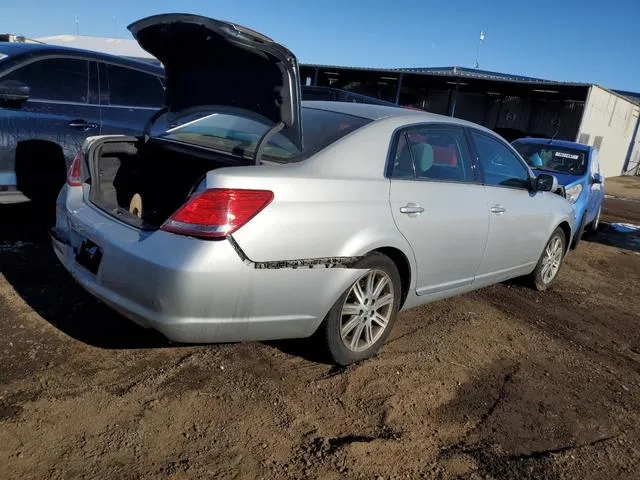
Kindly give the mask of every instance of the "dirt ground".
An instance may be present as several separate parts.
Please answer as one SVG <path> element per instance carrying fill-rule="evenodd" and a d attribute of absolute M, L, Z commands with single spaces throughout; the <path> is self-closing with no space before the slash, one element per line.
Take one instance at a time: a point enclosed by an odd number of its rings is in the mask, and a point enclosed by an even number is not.
<path fill-rule="evenodd" d="M 640 199 L 640 176 L 620 176 L 618 177 L 607 178 L 605 181 L 605 189 L 607 194 L 614 197 L 633 199 Z"/>
<path fill-rule="evenodd" d="M 157 333 L 137 327 L 85 294 L 57 263 L 46 238 L 40 234 L 28 205 L 0 209 L 0 479 L 267 478 L 369 478 L 571 479 L 640 478 L 640 237 L 633 234 L 618 234 L 608 228 L 583 243 L 567 259 L 555 289 L 541 295 L 517 283 L 504 284 L 402 313 L 388 342 L 376 358 L 342 370 L 319 362 L 310 342 L 279 342 L 194 346 L 174 346 Z M 640 224 L 640 202 L 607 199 L 605 217 Z"/>

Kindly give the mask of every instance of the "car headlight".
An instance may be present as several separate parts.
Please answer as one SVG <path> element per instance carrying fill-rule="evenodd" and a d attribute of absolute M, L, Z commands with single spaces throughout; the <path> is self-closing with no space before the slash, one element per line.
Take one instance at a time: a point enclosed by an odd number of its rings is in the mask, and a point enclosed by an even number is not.
<path fill-rule="evenodd" d="M 566 189 L 566 198 L 571 204 L 575 203 L 578 199 L 582 191 L 582 184 L 578 184 Z"/>

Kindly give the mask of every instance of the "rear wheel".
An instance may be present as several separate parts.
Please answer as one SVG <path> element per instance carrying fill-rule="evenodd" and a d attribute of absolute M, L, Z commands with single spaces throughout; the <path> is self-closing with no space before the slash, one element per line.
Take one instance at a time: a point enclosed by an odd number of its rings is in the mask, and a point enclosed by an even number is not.
<path fill-rule="evenodd" d="M 532 280 L 535 287 L 538 291 L 544 291 L 551 287 L 557 280 L 558 274 L 564 258 L 566 241 L 564 232 L 561 228 L 557 228 L 553 233 L 547 243 L 543 251 L 534 271 L 531 275 Z"/>
<path fill-rule="evenodd" d="M 328 313 L 320 330 L 330 359 L 337 364 L 345 365 L 368 358 L 374 355 L 387 338 L 397 315 L 401 294 L 399 273 L 394 263 L 385 255 L 374 253 L 365 257 L 352 268 L 366 270 L 343 294 Z"/>

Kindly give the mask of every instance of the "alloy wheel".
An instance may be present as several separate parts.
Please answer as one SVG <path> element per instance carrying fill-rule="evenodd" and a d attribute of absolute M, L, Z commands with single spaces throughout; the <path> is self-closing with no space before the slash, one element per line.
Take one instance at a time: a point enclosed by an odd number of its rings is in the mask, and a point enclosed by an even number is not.
<path fill-rule="evenodd" d="M 545 284 L 549 284 L 554 279 L 558 272 L 562 261 L 562 257 L 564 252 L 562 239 L 558 236 L 554 236 L 547 245 L 542 262 L 541 278 Z"/>
<path fill-rule="evenodd" d="M 394 303 L 394 290 L 393 283 L 388 274 L 380 270 L 371 270 L 358 279 L 352 286 L 347 295 L 341 311 L 340 336 L 346 348 L 355 352 L 361 352 L 371 347 L 383 334 L 392 316 Z"/>

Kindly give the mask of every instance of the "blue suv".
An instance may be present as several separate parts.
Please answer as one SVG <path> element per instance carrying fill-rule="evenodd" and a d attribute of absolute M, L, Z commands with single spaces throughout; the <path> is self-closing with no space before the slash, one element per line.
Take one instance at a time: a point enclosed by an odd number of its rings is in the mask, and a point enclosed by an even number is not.
<path fill-rule="evenodd" d="M 66 178 L 66 170 L 88 136 L 110 134 L 140 135 L 146 122 L 164 103 L 164 72 L 161 67 L 153 64 L 94 52 L 43 44 L 0 41 L 0 203 L 12 203 L 28 200 L 41 201 L 54 208 L 56 196 Z"/>
<path fill-rule="evenodd" d="M 565 188 L 567 200 L 572 204 L 579 227 L 571 248 L 576 247 L 586 230 L 593 232 L 597 230 L 605 193 L 604 188 L 604 179 L 601 174 L 598 159 L 598 151 L 591 146 L 568 141 L 539 138 L 524 138 L 513 141 L 512 145 L 535 172 L 552 173 L 558 180 L 559 184 Z"/>

